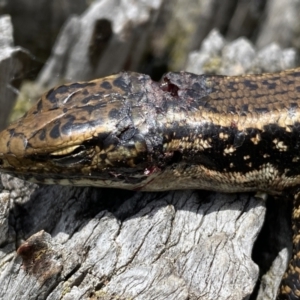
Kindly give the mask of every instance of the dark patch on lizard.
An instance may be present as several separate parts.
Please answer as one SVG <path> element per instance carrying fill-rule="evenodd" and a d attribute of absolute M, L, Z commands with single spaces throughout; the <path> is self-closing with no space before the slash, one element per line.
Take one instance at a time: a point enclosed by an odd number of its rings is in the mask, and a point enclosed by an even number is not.
<path fill-rule="evenodd" d="M 60 123 L 61 125 L 60 121 L 55 121 L 55 123 L 49 134 L 50 137 L 54 139 L 56 139 L 60 137 L 61 136 L 60 129 Z"/>
<path fill-rule="evenodd" d="M 46 137 L 46 130 L 44 128 L 40 131 L 39 138 L 41 141 L 44 141 Z"/>
<path fill-rule="evenodd" d="M 103 108 L 107 106 L 107 103 L 105 102 L 99 102 L 98 104 L 94 105 L 87 105 L 78 107 L 79 110 L 80 108 L 80 112 L 87 112 L 90 116 L 94 111 L 98 110 L 102 110 L 100 109 Z"/>
<path fill-rule="evenodd" d="M 262 83 L 264 85 L 270 90 L 274 90 L 276 88 L 277 84 L 273 81 L 274 79 L 272 78 L 272 81 L 271 81 L 267 79 L 268 80 L 263 80 Z"/>
<path fill-rule="evenodd" d="M 101 153 L 99 156 L 99 158 L 103 161 L 105 161 L 107 157 L 107 154 L 105 153 Z"/>
<path fill-rule="evenodd" d="M 270 112 L 268 111 L 270 110 L 266 107 L 259 107 L 255 108 L 255 106 L 253 109 L 255 112 L 261 114 Z"/>
<path fill-rule="evenodd" d="M 228 91 L 229 90 L 232 92 L 237 92 L 239 90 L 238 87 L 237 83 L 234 81 L 229 81 L 227 84 Z"/>
<path fill-rule="evenodd" d="M 69 115 L 65 115 L 64 118 L 66 120 L 68 120 L 61 126 L 61 130 L 62 134 L 66 135 L 69 134 L 70 131 L 73 124 L 76 119 L 76 117 L 74 115 L 70 114 Z"/>
<path fill-rule="evenodd" d="M 84 83 L 73 83 L 69 85 L 63 85 L 56 88 L 50 89 L 48 93 L 45 96 L 48 101 L 53 104 L 54 104 L 60 100 L 62 94 L 63 95 L 70 95 L 73 91 L 88 87 L 94 86 L 97 84 L 94 82 L 88 82 Z"/>
<path fill-rule="evenodd" d="M 46 95 L 46 99 L 52 103 L 53 104 L 54 104 L 60 99 L 57 99 L 57 95 L 58 96 L 62 94 L 67 94 L 67 96 L 70 92 L 70 87 L 66 85 L 61 85 L 63 86 L 60 86 L 55 89 L 51 89 Z"/>
<path fill-rule="evenodd" d="M 35 114 L 36 114 L 41 112 L 43 108 L 43 101 L 41 100 L 39 100 L 36 106 L 37 109 L 35 109 L 37 110 L 32 113 Z"/>
<path fill-rule="evenodd" d="M 122 76 L 118 76 L 113 82 L 113 86 L 114 86 L 121 89 L 122 91 L 127 92 L 129 91 L 129 86 L 124 77 L 124 76 L 120 75 Z"/>
<path fill-rule="evenodd" d="M 102 82 L 100 86 L 105 89 L 109 90 L 112 89 L 112 86 L 110 82 L 109 81 L 105 81 L 103 82 Z"/>
<path fill-rule="evenodd" d="M 243 82 L 243 84 L 251 90 L 257 90 L 258 88 L 258 87 L 257 83 L 251 80 L 245 79 Z"/>
<path fill-rule="evenodd" d="M 98 92 L 86 97 L 85 96 L 83 100 L 81 100 L 82 105 L 83 104 L 86 104 L 91 101 L 98 100 L 102 100 L 103 96 L 104 93 L 102 92 Z M 103 101 L 102 103 L 104 103 Z"/>
<path fill-rule="evenodd" d="M 61 128 L 61 132 L 66 135 L 69 135 L 73 133 L 79 134 L 81 131 L 81 133 L 86 132 L 92 128 L 94 128 L 98 125 L 96 123 L 100 120 L 94 121 L 95 120 L 89 121 L 86 120 L 86 122 L 80 123 L 72 122 L 71 120 L 67 122 L 69 123 L 64 124 Z"/>
<path fill-rule="evenodd" d="M 83 89 L 82 91 L 82 95 L 86 96 L 90 94 L 90 93 L 87 89 Z"/>
<path fill-rule="evenodd" d="M 114 108 L 112 109 L 111 109 L 108 115 L 111 120 L 118 119 L 119 119 L 121 114 L 119 110 L 115 108 Z"/>
<path fill-rule="evenodd" d="M 294 70 L 292 74 L 294 78 L 295 77 L 300 77 L 300 71 L 296 70 Z"/>
<path fill-rule="evenodd" d="M 299 107 L 298 104 L 299 103 L 293 102 L 289 104 L 291 106 L 288 108 L 293 109 L 297 109 Z"/>

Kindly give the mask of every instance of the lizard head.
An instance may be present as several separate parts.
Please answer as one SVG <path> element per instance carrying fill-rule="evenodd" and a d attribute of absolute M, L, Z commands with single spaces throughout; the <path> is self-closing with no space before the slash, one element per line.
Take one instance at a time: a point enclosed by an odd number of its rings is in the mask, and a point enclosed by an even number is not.
<path fill-rule="evenodd" d="M 149 76 L 133 73 L 122 72 L 118 74 L 88 82 L 76 83 L 64 85 L 54 88 L 44 94 L 38 102 L 21 118 L 0 133 L 0 170 L 33 181 L 50 183 L 56 180 L 64 180 L 66 184 L 73 180 L 82 185 L 89 185 L 86 180 L 92 180 L 96 178 L 100 185 L 105 185 L 104 181 L 120 181 L 127 177 L 138 181 L 147 167 L 149 156 L 148 150 L 151 143 L 147 138 L 150 127 L 154 127 L 155 119 L 149 119 L 148 115 L 155 109 L 155 105 L 146 96 L 147 90 L 159 88 L 157 84 L 152 82 Z M 123 176 L 119 174 L 122 169 Z"/>

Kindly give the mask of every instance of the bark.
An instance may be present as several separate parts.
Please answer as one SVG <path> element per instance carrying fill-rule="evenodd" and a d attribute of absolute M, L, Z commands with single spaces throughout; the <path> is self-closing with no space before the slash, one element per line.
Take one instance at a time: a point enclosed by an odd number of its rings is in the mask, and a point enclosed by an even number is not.
<path fill-rule="evenodd" d="M 252 245 L 262 225 L 265 209 L 263 201 L 244 194 L 217 194 L 200 191 L 177 191 L 162 193 L 143 193 L 105 189 L 52 186 L 39 187 L 2 174 L 4 189 L 1 194 L 2 217 L 1 232 L 2 251 L 0 284 L 2 288 L 0 295 L 0 299 L 85 299 L 89 297 L 97 299 L 202 299 L 242 299 L 251 293 L 258 276 L 258 268 L 251 259 Z"/>
<path fill-rule="evenodd" d="M 43 86 L 52 86 L 63 80 L 71 81 L 82 80 L 87 80 L 118 72 L 125 69 L 135 70 L 140 62 L 141 58 L 147 46 L 150 32 L 159 10 L 162 3 L 161 0 L 151 2 L 136 1 L 134 5 L 129 5 L 116 0 L 105 0 L 101 1 L 96 1 L 81 17 L 73 17 L 68 21 L 60 35 L 53 51 L 53 55 L 43 69 L 38 80 L 39 84 Z"/>
<path fill-rule="evenodd" d="M 44 63 L 50 54 L 54 42 L 64 22 L 73 14 L 81 14 L 88 6 L 88 1 L 84 0 L 39 0 L 38 2 L 34 0 L 1 0 L 0 11 L 1 14 L 9 14 L 11 17 L 14 30 L 14 34 L 15 44 L 25 48 L 36 57 L 39 61 Z"/>
<path fill-rule="evenodd" d="M 15 103 L 17 92 L 17 87 L 19 86 L 17 77 L 25 71 L 27 65 L 30 60 L 30 56 L 26 50 L 22 48 L 13 46 L 12 28 L 11 21 L 9 16 L 2 16 L 0 19 L 0 87 L 0 108 L 0 130 L 4 128 L 8 121 L 8 117 Z"/>

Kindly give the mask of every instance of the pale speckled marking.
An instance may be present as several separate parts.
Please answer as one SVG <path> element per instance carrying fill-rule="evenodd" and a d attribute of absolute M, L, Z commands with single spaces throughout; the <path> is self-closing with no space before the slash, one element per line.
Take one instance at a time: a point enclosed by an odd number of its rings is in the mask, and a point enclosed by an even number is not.
<path fill-rule="evenodd" d="M 256 134 L 256 136 L 252 138 L 251 139 L 252 142 L 256 145 L 261 141 L 261 137 L 260 134 Z"/>
<path fill-rule="evenodd" d="M 234 146 L 231 145 L 227 147 L 224 149 L 224 155 L 230 155 L 237 150 L 236 149 Z"/>
<path fill-rule="evenodd" d="M 288 146 L 283 143 L 285 142 L 281 141 L 277 140 L 279 139 L 274 139 L 272 142 L 274 143 L 276 148 L 280 151 L 286 151 L 288 150 Z"/>
<path fill-rule="evenodd" d="M 227 140 L 229 137 L 230 136 L 226 133 L 222 132 L 219 133 L 219 138 L 222 140 Z"/>

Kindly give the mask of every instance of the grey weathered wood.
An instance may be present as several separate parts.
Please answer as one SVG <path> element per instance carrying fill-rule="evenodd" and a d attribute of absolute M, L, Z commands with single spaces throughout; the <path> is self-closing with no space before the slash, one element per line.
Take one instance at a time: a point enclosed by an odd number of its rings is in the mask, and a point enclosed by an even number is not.
<path fill-rule="evenodd" d="M 44 62 L 49 55 L 54 42 L 64 22 L 73 14 L 80 14 L 89 6 L 89 1 L 83 0 L 41 0 L 37 1 L 33 0 L 1 0 L 1 14 L 4 13 L 11 16 L 14 29 L 15 44 L 22 46 L 32 53 L 39 61 Z"/>
<path fill-rule="evenodd" d="M 261 48 L 266 46 L 273 42 L 277 43 L 283 47 L 290 47 L 292 46 L 299 49 L 300 45 L 299 27 L 300 25 L 299 17 L 300 1 L 298 0 L 288 0 L 284 1 L 276 0 L 271 1 L 267 1 L 267 5 L 266 10 L 264 21 L 258 34 L 257 41 L 257 46 Z"/>
<path fill-rule="evenodd" d="M 186 70 L 198 74 L 202 74 L 206 72 L 210 73 L 215 72 L 219 74 L 230 75 L 241 75 L 249 72 L 253 73 L 274 72 L 295 67 L 297 62 L 297 57 L 296 50 L 292 48 L 282 49 L 277 44 L 273 43 L 258 51 L 251 42 L 243 37 L 231 42 L 226 42 L 223 36 L 216 30 L 212 30 L 202 44 L 200 50 L 191 52 L 187 61 Z"/>
<path fill-rule="evenodd" d="M 0 19 L 0 96 L 0 130 L 4 128 L 8 121 L 8 117 L 15 103 L 17 93 L 11 82 L 14 79 L 15 75 L 22 71 L 24 64 L 24 59 L 29 58 L 27 51 L 19 47 L 13 47 L 13 31 L 10 18 L 9 16 L 1 16 Z"/>
<path fill-rule="evenodd" d="M 146 49 L 148 43 L 147 40 L 154 22 L 161 6 L 163 0 L 152 1 L 148 2 L 142 1 L 136 1 L 130 5 L 116 0 L 103 0 L 99 1 L 95 1 L 86 12 L 79 17 L 72 17 L 64 27 L 54 48 L 52 55 L 40 74 L 38 83 L 43 86 L 52 86 L 62 81 L 88 80 L 124 70 L 125 68 L 136 69 L 141 58 Z M 97 41 L 93 35 L 97 21 L 106 21 L 111 25 L 112 34 L 102 41 Z M 95 58 L 91 59 L 90 48 L 94 44 L 101 43 L 101 49 L 96 47 L 94 54 Z"/>
<path fill-rule="evenodd" d="M 1 259 L 0 278 L 0 299 L 31 299 L 31 294 L 40 299 L 83 299 L 88 295 L 100 296 L 104 299 L 113 299 L 113 295 L 126 299 L 186 299 L 192 297 L 207 299 L 241 299 L 250 294 L 257 279 L 258 269 L 251 259 L 251 251 L 253 243 L 262 225 L 265 208 L 263 202 L 246 195 L 204 193 L 200 191 L 177 191 L 166 193 L 142 193 L 100 189 L 51 186 L 36 187 L 2 174 L 4 189 L 0 195 L 4 209 L 9 198 L 10 207 L 5 209 L 6 226 L 1 225 L 1 231 L 7 232 L 2 240 L 6 253 Z M 30 238 L 23 243 L 16 254 L 17 246 L 26 238 Z M 6 220 L 13 220 L 12 224 Z"/>

